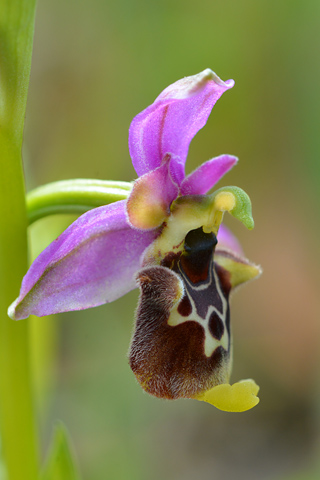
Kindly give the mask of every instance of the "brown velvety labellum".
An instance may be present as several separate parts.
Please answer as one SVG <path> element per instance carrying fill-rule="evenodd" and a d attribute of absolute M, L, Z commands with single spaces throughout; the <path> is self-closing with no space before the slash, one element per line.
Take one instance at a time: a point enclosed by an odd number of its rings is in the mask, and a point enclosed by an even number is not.
<path fill-rule="evenodd" d="M 149 266 L 140 271 L 137 278 L 141 289 L 141 294 L 136 316 L 136 325 L 129 355 L 130 365 L 142 387 L 149 393 L 158 397 L 172 399 L 183 397 L 191 397 L 218 384 L 227 382 L 229 375 L 230 343 L 229 314 L 227 278 L 222 286 L 214 266 L 213 257 L 216 240 L 214 234 L 204 234 L 202 228 L 188 233 L 185 240 L 184 251 L 174 255 L 170 253 L 163 261 L 161 266 Z"/>

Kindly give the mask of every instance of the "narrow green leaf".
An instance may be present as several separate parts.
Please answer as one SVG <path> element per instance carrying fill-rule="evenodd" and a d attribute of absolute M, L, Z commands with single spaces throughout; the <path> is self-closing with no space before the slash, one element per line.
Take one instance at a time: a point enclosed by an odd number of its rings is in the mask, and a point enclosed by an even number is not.
<path fill-rule="evenodd" d="M 44 470 L 39 480 L 80 480 L 78 470 L 75 463 L 66 428 L 63 424 L 58 424 L 55 430 L 52 445 L 51 445 L 48 458 L 46 462 Z"/>
<path fill-rule="evenodd" d="M 30 71 L 33 41 L 34 23 L 36 0 L 0 0 L 0 55 L 1 63 L 0 82 L 1 96 L 0 107 L 1 127 L 7 130 L 7 134 L 15 137 L 16 143 L 22 143 L 22 137 Z"/>

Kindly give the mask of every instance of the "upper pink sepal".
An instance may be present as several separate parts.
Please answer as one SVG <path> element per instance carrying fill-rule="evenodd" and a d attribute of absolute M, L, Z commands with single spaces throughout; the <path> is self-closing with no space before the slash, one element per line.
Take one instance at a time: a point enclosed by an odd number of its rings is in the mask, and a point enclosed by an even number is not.
<path fill-rule="evenodd" d="M 226 90 L 232 88 L 234 84 L 234 80 L 223 81 L 209 68 L 198 74 L 184 78 L 167 87 L 157 98 L 155 102 L 134 118 L 131 124 L 129 132 L 129 148 L 133 165 L 139 177 L 140 176 L 160 166 L 166 153 L 172 154 L 180 165 L 177 169 L 177 175 L 181 178 L 173 178 L 180 183 L 184 178 L 181 174 L 184 168 L 190 142 L 194 136 L 205 124 L 214 104 Z"/>

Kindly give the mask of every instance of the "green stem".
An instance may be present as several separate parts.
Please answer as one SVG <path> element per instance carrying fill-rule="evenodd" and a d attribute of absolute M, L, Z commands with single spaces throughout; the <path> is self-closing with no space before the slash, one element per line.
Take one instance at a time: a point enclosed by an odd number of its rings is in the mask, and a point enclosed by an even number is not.
<path fill-rule="evenodd" d="M 14 146 L 4 138 L 0 136 L 1 153 L 0 166 L 1 173 L 0 180 L 0 216 L 1 220 L 0 239 L 0 375 L 0 420 L 2 449 L 9 480 L 35 480 L 37 476 L 37 452 L 30 359 L 29 342 L 29 324 L 27 320 L 22 322 L 12 322 L 7 315 L 7 308 L 17 295 L 19 291 L 21 279 L 28 268 L 26 228 L 27 224 L 22 173 L 20 163 L 20 149 Z"/>
<path fill-rule="evenodd" d="M 0 84 L 1 91 L 0 112 L 0 251 L 0 428 L 2 452 L 8 480 L 35 480 L 38 476 L 38 457 L 35 426 L 29 344 L 29 322 L 12 322 L 7 315 L 7 308 L 18 294 L 21 280 L 28 267 L 27 254 L 27 221 L 21 156 L 22 138 L 31 61 L 35 11 L 35 0 L 0 0 L 0 57 L 1 61 Z"/>
<path fill-rule="evenodd" d="M 60 213 L 83 213 L 88 210 L 94 208 L 127 198 L 131 191 L 132 185 L 126 182 L 107 181 L 87 179 L 74 179 L 50 183 L 37 188 L 28 193 L 27 198 L 27 208 L 29 224 L 45 216 Z"/>

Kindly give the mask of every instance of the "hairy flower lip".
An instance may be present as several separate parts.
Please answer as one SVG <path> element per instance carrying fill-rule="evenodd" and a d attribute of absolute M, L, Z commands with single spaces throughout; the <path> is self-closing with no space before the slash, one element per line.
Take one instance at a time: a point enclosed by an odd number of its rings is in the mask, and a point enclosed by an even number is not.
<path fill-rule="evenodd" d="M 231 371 L 232 347 L 230 325 L 229 296 L 233 288 L 257 276 L 258 268 L 242 259 L 239 263 L 239 254 L 234 259 L 230 252 L 222 266 L 218 258 L 223 254 L 214 255 L 216 240 L 213 233 L 206 234 L 199 228 L 189 233 L 178 250 L 161 251 L 158 260 L 156 256 L 160 250 L 157 240 L 153 243 L 155 258 L 147 260 L 141 272 L 139 282 L 141 291 L 136 320 L 136 326 L 129 354 L 130 365 L 143 389 L 156 397 L 172 399 L 179 398 L 193 398 L 208 402 L 222 410 L 238 412 L 247 410 L 255 406 L 259 401 L 256 395 L 259 387 L 251 380 L 230 386 L 229 381 Z"/>

